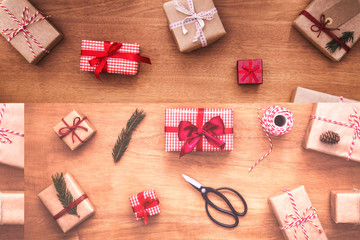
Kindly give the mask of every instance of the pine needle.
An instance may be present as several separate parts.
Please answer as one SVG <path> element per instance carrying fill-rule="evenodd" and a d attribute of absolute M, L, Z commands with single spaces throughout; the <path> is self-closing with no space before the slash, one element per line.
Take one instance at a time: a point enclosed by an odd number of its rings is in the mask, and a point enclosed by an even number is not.
<path fill-rule="evenodd" d="M 64 181 L 63 173 L 59 174 L 60 173 L 56 173 L 56 176 L 52 175 L 52 179 L 57 192 L 57 196 L 59 200 L 63 206 L 65 208 L 74 201 L 73 198 L 73 197 L 69 190 L 67 189 L 65 179 Z M 68 213 L 80 217 L 77 212 L 77 206 L 75 206 L 75 207 L 68 211 Z"/>
<path fill-rule="evenodd" d="M 330 53 L 334 53 L 337 49 L 341 49 L 342 47 L 336 40 L 332 39 L 331 41 L 327 43 L 326 48 Z M 346 44 L 347 43 L 351 41 L 352 43 L 354 40 L 354 32 L 343 32 L 341 37 L 339 37 L 339 40 Z"/>
<path fill-rule="evenodd" d="M 146 115 L 143 110 L 140 110 L 140 112 L 137 108 L 127 123 L 126 128 L 123 128 L 121 132 L 118 136 L 118 138 L 114 146 L 112 154 L 115 163 L 119 162 L 121 158 L 127 149 L 131 139 L 132 135 L 132 134 L 137 127 L 145 117 Z"/>

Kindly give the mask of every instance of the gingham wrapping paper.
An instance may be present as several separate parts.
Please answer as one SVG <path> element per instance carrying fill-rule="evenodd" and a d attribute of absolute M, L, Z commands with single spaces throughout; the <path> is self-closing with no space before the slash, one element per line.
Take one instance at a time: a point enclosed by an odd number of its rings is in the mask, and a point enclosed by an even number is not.
<path fill-rule="evenodd" d="M 139 63 L 135 61 L 131 61 L 126 59 L 109 57 L 107 61 L 107 71 L 105 72 L 111 73 L 127 75 L 137 75 Z M 104 46 L 104 41 L 82 40 L 81 49 L 82 50 L 101 51 L 105 51 Z M 123 53 L 127 53 L 140 54 L 140 48 L 139 44 L 135 43 L 123 43 L 122 47 L 117 52 Z M 97 65 L 91 67 L 88 61 L 96 57 L 94 56 L 87 56 L 81 55 L 80 62 L 80 70 L 85 71 L 90 71 L 94 72 Z M 114 42 L 110 42 L 111 45 Z"/>
<path fill-rule="evenodd" d="M 160 213 L 160 208 L 158 204 L 157 206 L 149 208 L 146 209 L 146 213 L 147 212 L 149 216 L 152 216 Z M 148 198 L 150 198 L 155 200 L 157 199 L 156 194 L 154 190 L 148 190 L 141 193 L 143 194 L 145 199 Z M 134 194 L 130 199 L 131 205 L 133 208 L 141 204 L 139 202 L 138 199 L 138 194 Z M 138 218 L 138 212 L 135 212 L 135 216 L 138 221 L 144 217 Z"/>
<path fill-rule="evenodd" d="M 165 109 L 165 127 L 178 127 L 180 121 L 188 121 L 195 125 L 198 113 L 198 108 L 181 108 L 177 109 Z M 213 117 L 220 116 L 224 122 L 225 128 L 233 128 L 233 109 L 213 109 L 205 108 L 204 111 L 203 125 Z M 165 132 L 165 151 L 180 151 L 182 146 L 186 141 L 179 141 L 178 133 L 174 132 Z M 219 139 L 225 142 L 225 146 L 224 151 L 233 151 L 233 134 L 225 134 L 221 136 L 215 136 Z M 209 144 L 203 135 L 203 151 L 221 151 L 220 148 L 215 147 Z M 193 150 L 196 151 L 196 146 Z"/>

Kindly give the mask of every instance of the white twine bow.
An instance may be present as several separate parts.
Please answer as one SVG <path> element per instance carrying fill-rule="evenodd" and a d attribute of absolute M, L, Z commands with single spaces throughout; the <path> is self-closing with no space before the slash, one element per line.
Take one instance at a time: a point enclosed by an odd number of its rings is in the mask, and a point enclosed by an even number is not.
<path fill-rule="evenodd" d="M 174 5 L 176 10 L 188 16 L 186 17 L 182 20 L 174 23 L 169 26 L 171 30 L 173 29 L 181 26 L 183 34 L 187 34 L 188 31 L 185 26 L 187 24 L 194 22 L 197 30 L 196 34 L 193 40 L 193 42 L 197 42 L 200 38 L 201 43 L 204 48 L 207 44 L 207 42 L 203 32 L 203 27 L 204 29 L 205 24 L 204 20 L 211 20 L 214 18 L 214 14 L 218 11 L 214 8 L 210 10 L 197 13 L 195 11 L 194 7 L 193 0 L 188 0 L 189 9 L 187 9 L 178 1 L 174 1 Z"/>
<path fill-rule="evenodd" d="M 17 28 L 7 28 L 3 29 L 1 33 L 5 34 L 9 36 L 7 40 L 9 42 L 19 33 L 22 31 L 23 33 L 28 46 L 34 57 L 36 59 L 36 55 L 30 43 L 28 38 L 32 38 L 30 39 L 44 52 L 48 52 L 46 53 L 50 52 L 44 48 L 38 41 L 30 32 L 27 28 L 30 25 L 46 19 L 50 17 L 51 16 L 47 16 L 39 18 L 35 20 L 36 17 L 40 14 L 41 14 L 39 11 L 35 12 L 30 18 L 29 15 L 29 8 L 27 7 L 24 8 L 21 17 L 21 21 L 20 21 L 1 3 L 0 2 L 0 6 L 10 17 L 19 27 Z"/>

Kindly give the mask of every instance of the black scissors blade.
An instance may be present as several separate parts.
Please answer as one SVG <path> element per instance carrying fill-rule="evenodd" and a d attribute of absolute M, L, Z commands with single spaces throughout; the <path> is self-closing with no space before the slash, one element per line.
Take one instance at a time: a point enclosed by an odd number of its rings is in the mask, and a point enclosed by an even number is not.
<path fill-rule="evenodd" d="M 202 184 L 201 184 L 195 180 L 188 176 L 184 174 L 182 174 L 183 178 L 196 189 L 199 191 L 201 191 L 202 186 L 203 188 Z"/>

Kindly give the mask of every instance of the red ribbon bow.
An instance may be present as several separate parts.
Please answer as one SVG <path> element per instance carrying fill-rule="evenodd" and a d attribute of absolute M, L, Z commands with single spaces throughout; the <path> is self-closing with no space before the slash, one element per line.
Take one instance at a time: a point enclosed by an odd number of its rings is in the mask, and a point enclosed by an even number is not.
<path fill-rule="evenodd" d="M 75 132 L 77 128 L 80 128 L 86 131 L 87 133 L 88 129 L 85 127 L 80 125 L 83 121 L 87 119 L 87 117 L 86 116 L 81 119 L 80 117 L 75 117 L 73 121 L 73 125 L 71 127 L 63 118 L 62 120 L 66 127 L 64 127 L 60 128 L 58 132 L 60 136 L 61 139 L 70 133 L 72 133 L 72 139 L 73 143 L 75 142 L 74 137 L 75 135 L 79 141 L 83 143 L 83 139 L 82 141 L 79 136 Z"/>
<path fill-rule="evenodd" d="M 255 72 L 261 67 L 258 65 L 253 68 L 248 67 L 244 65 L 242 67 L 247 73 L 242 77 L 241 81 L 243 81 L 248 77 L 249 77 L 251 74 L 257 84 L 258 81 L 258 78 L 256 77 Z M 251 83 L 251 79 L 249 82 Z M 260 71 L 261 73 L 261 70 Z"/>
<path fill-rule="evenodd" d="M 148 64 L 152 64 L 149 58 L 137 54 L 129 53 L 122 53 L 117 51 L 122 47 L 122 43 L 115 42 L 111 44 L 109 43 L 111 42 L 104 42 L 104 51 L 102 51 L 82 50 L 81 55 L 90 56 L 94 56 L 96 57 L 90 60 L 89 61 L 90 66 L 94 66 L 97 65 L 96 69 L 95 70 L 95 75 L 100 81 L 100 76 L 98 75 L 102 72 L 107 72 L 107 61 L 109 57 L 126 59 L 127 60 L 138 62 L 143 62 Z"/>
<path fill-rule="evenodd" d="M 338 28 L 329 28 L 325 26 L 331 21 L 329 20 L 325 21 L 325 16 L 323 13 L 320 18 L 320 22 L 316 22 L 315 24 L 311 26 L 311 30 L 314 32 L 319 32 L 318 36 L 316 37 L 319 37 L 322 31 L 325 30 L 332 31 L 337 30 L 341 30 Z M 317 29 L 314 29 L 314 27 L 317 27 Z"/>
<path fill-rule="evenodd" d="M 22 12 L 21 18 L 20 22 L 0 1 L 0 6 L 9 16 L 19 27 L 17 28 L 7 28 L 3 29 L 1 33 L 8 35 L 10 37 L 6 40 L 9 42 L 19 33 L 22 31 L 27 44 L 30 50 L 34 57 L 35 58 L 37 57 L 34 50 L 30 43 L 29 38 L 44 52 L 49 53 L 49 51 L 44 48 L 38 41 L 30 32 L 27 28 L 30 25 L 46 19 L 50 17 L 48 16 L 47 16 L 36 19 L 37 16 L 41 14 L 40 11 L 36 11 L 30 18 L 29 15 L 29 8 L 25 7 Z"/>
<path fill-rule="evenodd" d="M 208 142 L 213 146 L 218 147 L 223 151 L 226 143 L 222 141 L 215 137 L 216 136 L 225 135 L 225 127 L 223 121 L 220 116 L 218 116 L 211 119 L 204 124 L 202 128 L 199 128 L 188 121 L 181 121 L 179 124 L 179 129 L 178 136 L 180 141 L 185 141 L 184 145 L 181 148 L 180 157 L 181 157 L 188 153 L 192 151 L 198 143 L 202 140 L 202 136 L 205 136 Z"/>
<path fill-rule="evenodd" d="M 146 226 L 147 225 L 147 221 L 149 214 L 147 210 L 147 209 L 158 206 L 159 204 L 159 200 L 157 199 L 153 199 L 150 197 L 145 198 L 143 193 L 139 193 L 137 196 L 139 203 L 139 205 L 134 207 L 134 211 L 137 212 L 137 218 L 144 218 L 144 222 Z"/>
<path fill-rule="evenodd" d="M 328 21 L 325 21 L 325 16 L 323 15 L 321 15 L 320 20 L 320 22 L 316 19 L 308 12 L 305 10 L 303 10 L 300 14 L 301 15 L 303 15 L 315 24 L 311 26 L 311 31 L 315 32 L 319 32 L 318 37 L 320 36 L 321 32 L 324 32 L 333 39 L 340 44 L 345 51 L 348 52 L 350 51 L 350 47 L 348 46 L 342 41 L 334 34 L 330 31 L 339 30 L 341 29 L 335 28 L 327 28 L 326 25 L 327 24 L 329 23 L 329 19 Z M 316 27 L 319 29 L 314 29 L 314 27 Z"/>

